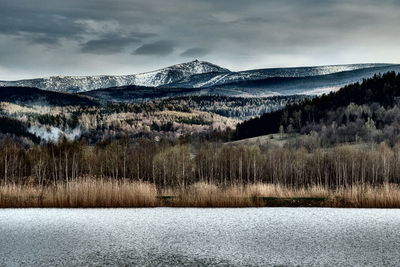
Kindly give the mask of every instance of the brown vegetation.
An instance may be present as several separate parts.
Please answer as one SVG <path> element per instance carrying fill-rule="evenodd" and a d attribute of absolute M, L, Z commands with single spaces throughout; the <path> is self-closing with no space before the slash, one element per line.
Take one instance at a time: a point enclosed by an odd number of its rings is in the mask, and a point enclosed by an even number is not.
<path fill-rule="evenodd" d="M 330 148 L 298 149 L 265 145 L 227 145 L 204 143 L 197 145 L 190 145 L 161 141 L 125 139 L 93 146 L 78 142 L 63 142 L 56 144 L 48 144 L 25 148 L 10 140 L 4 141 L 0 144 L 0 207 L 144 207 L 167 206 L 211 207 L 282 206 L 374 207 L 400 207 L 400 146 L 390 147 L 385 144 L 357 145 L 343 145 Z"/>
<path fill-rule="evenodd" d="M 116 181 L 112 179 L 97 179 L 85 177 L 69 183 L 59 183 L 47 186 L 35 185 L 24 185 L 10 184 L 0 186 L 0 208 L 7 208 L 89 208 L 100 207 L 104 208 L 133 207 L 260 207 L 274 207 L 279 206 L 292 207 L 303 206 L 332 207 L 381 208 L 400 208 L 400 189 L 399 185 L 367 186 L 352 186 L 351 188 L 330 190 L 320 187 L 300 188 L 296 189 L 269 184 L 231 185 L 226 187 L 203 183 L 197 183 L 185 188 L 176 188 L 158 189 L 154 184 L 124 180 Z"/>

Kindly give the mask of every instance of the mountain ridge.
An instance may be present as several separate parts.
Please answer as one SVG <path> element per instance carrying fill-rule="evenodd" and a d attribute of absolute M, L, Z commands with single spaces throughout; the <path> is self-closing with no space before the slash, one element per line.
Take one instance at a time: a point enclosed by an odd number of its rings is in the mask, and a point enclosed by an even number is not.
<path fill-rule="evenodd" d="M 74 93 L 78 93 L 114 87 L 132 86 L 179 88 L 210 88 L 238 82 L 259 80 L 276 77 L 312 77 L 322 75 L 326 75 L 339 72 L 381 67 L 389 67 L 398 66 L 395 64 L 377 63 L 334 65 L 307 67 L 273 68 L 251 70 L 239 71 L 231 71 L 227 69 L 205 61 L 194 60 L 189 62 L 174 65 L 153 71 L 143 73 L 128 75 L 109 75 L 87 76 L 53 76 L 45 78 L 11 81 L 0 81 L 0 87 L 8 86 L 33 87 L 50 91 Z"/>
<path fill-rule="evenodd" d="M 156 87 L 177 81 L 189 76 L 196 74 L 209 73 L 225 73 L 230 72 L 229 70 L 208 62 L 196 60 L 188 62 L 174 65 L 153 71 L 129 75 L 107 75 L 85 76 L 53 76 L 42 78 L 29 79 L 12 81 L 0 81 L 0 87 L 9 86 L 32 87 L 50 91 L 75 93 L 112 87 L 132 85 L 151 87 Z"/>

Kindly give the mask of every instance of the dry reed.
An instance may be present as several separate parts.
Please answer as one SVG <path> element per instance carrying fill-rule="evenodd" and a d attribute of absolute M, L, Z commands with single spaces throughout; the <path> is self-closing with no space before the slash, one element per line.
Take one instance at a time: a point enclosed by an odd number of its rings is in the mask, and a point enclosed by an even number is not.
<path fill-rule="evenodd" d="M 334 207 L 377 208 L 400 208 L 400 185 L 386 184 L 382 186 L 357 185 L 348 188 L 330 189 L 316 186 L 307 188 L 291 188 L 279 185 L 261 183 L 246 185 L 233 185 L 224 187 L 206 183 L 198 183 L 182 188 L 173 188 L 157 189 L 155 185 L 145 182 L 138 182 L 123 180 L 84 178 L 80 178 L 75 181 L 47 186 L 9 184 L 0 186 L 0 208 L 43 208 L 47 207 L 56 208 L 90 208 L 101 207 L 105 208 L 130 207 L 160 207 L 164 206 L 177 207 L 249 207 L 272 206 L 311 206 Z"/>

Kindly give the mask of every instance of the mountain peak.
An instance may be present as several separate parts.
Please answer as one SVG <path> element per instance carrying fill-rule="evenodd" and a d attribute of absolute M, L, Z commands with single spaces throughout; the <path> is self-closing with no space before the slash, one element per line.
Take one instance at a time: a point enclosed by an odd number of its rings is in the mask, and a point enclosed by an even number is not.
<path fill-rule="evenodd" d="M 196 60 L 187 62 L 174 65 L 161 69 L 154 71 L 139 74 L 135 75 L 135 84 L 145 86 L 159 86 L 177 82 L 196 74 L 217 73 L 229 73 L 229 70 L 208 62 Z"/>
<path fill-rule="evenodd" d="M 197 74 L 202 74 L 206 73 L 215 72 L 226 73 L 231 71 L 229 69 L 223 68 L 219 66 L 206 61 L 200 61 L 196 58 L 195 60 L 188 62 L 178 64 L 165 68 L 168 69 L 179 70 L 184 72 L 190 75 Z"/>

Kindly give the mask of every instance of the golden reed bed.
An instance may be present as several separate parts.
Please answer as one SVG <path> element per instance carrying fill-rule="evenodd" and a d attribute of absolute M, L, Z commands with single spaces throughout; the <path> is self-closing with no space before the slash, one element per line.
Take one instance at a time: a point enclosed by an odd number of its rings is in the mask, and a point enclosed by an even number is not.
<path fill-rule="evenodd" d="M 235 185 L 224 187 L 203 183 L 198 183 L 182 188 L 157 189 L 155 185 L 148 183 L 123 180 L 117 181 L 109 179 L 99 179 L 84 178 L 67 184 L 63 183 L 51 186 L 25 185 L 8 184 L 0 186 L 0 208 L 93 208 L 98 207 L 107 208 L 130 207 L 225 207 L 300 206 L 375 208 L 400 208 L 400 189 L 398 185 L 388 184 L 377 187 L 359 185 L 344 189 L 329 190 L 317 186 L 308 188 L 294 189 L 271 184 Z"/>

